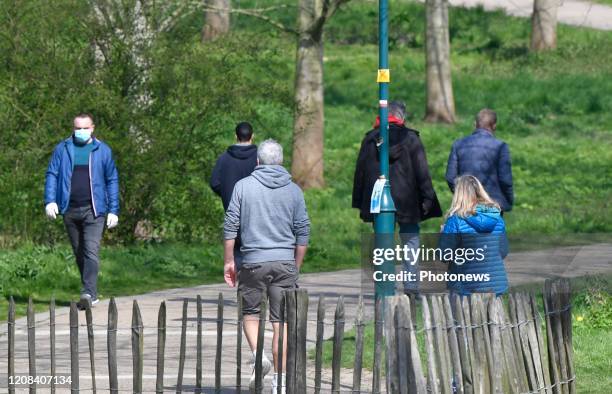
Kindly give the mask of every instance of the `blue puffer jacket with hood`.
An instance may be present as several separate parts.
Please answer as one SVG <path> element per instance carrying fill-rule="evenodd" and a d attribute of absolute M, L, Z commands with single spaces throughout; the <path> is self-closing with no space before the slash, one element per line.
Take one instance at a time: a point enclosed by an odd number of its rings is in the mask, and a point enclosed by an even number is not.
<path fill-rule="evenodd" d="M 481 250 L 483 258 L 479 261 L 479 255 L 466 259 L 461 265 L 456 257 L 448 272 L 459 274 L 489 274 L 489 281 L 460 281 L 448 283 L 448 289 L 462 295 L 468 295 L 475 292 L 490 292 L 499 295 L 506 292 L 508 288 L 508 281 L 503 259 L 508 255 L 508 242 L 505 229 L 505 223 L 498 208 L 478 204 L 475 215 L 464 218 L 454 215 L 450 216 L 447 220 L 440 238 L 439 246 L 442 250 L 449 248 L 454 250 L 463 249 Z"/>

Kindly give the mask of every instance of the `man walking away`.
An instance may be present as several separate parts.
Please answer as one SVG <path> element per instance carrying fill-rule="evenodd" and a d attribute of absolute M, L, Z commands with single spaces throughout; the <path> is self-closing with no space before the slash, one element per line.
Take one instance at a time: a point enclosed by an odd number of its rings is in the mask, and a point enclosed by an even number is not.
<path fill-rule="evenodd" d="M 240 122 L 235 129 L 236 139 L 237 143 L 228 147 L 226 151 L 219 157 L 213 169 L 210 181 L 210 186 L 215 193 L 221 197 L 224 209 L 227 212 L 228 207 L 235 184 L 240 180 L 250 175 L 257 164 L 257 146 L 253 144 L 253 127 L 247 122 Z M 239 270 L 242 259 L 242 255 L 240 252 L 240 238 L 238 237 L 235 242 L 234 251 L 236 270 Z"/>
<path fill-rule="evenodd" d="M 483 109 L 477 114 L 475 124 L 476 128 L 472 134 L 454 142 L 449 157 L 445 177 L 452 192 L 454 192 L 456 178 L 463 175 L 472 175 L 479 180 L 488 194 L 500 205 L 502 212 L 512 210 L 514 198 L 510 153 L 508 145 L 495 137 L 497 117 L 496 113 L 490 109 Z"/>
<path fill-rule="evenodd" d="M 244 331 L 253 354 L 253 367 L 255 358 L 259 319 L 260 305 L 264 292 L 269 298 L 270 321 L 273 327 L 273 357 L 275 371 L 278 371 L 278 339 L 280 324 L 282 291 L 296 287 L 298 272 L 303 262 L 309 240 L 310 224 L 302 191 L 296 184 L 291 181 L 291 176 L 282 165 L 283 159 L 282 147 L 275 140 L 266 140 L 258 147 L 258 165 L 250 176 L 236 183 L 226 214 L 224 226 L 224 280 L 233 288 L 236 283 L 236 272 L 234 268 L 234 245 L 236 237 L 241 234 L 243 261 L 238 277 L 238 286 L 239 296 L 243 297 Z M 271 370 L 271 363 L 264 354 L 262 361 L 263 376 Z M 250 385 L 251 390 L 255 389 L 255 372 L 253 368 Z M 277 388 L 277 377 L 276 372 L 272 382 L 274 393 Z M 286 357 L 282 356 L 282 370 L 285 370 Z M 283 341 L 284 347 L 281 352 L 286 354 L 286 336 Z M 284 376 L 281 377 L 284 392 Z M 284 333 L 288 332 L 285 325 Z"/>
<path fill-rule="evenodd" d="M 253 130 L 251 125 L 247 122 L 240 122 L 235 129 L 236 139 L 237 143 L 228 147 L 226 151 L 217 160 L 212 172 L 210 182 L 210 186 L 215 193 L 221 197 L 224 209 L 226 212 L 228 207 L 235 184 L 240 180 L 250 175 L 257 164 L 257 146 L 253 144 Z"/>
<path fill-rule="evenodd" d="M 389 172 L 392 198 L 396 208 L 396 220 L 399 225 L 400 236 L 404 245 L 411 249 L 420 248 L 420 222 L 433 217 L 440 217 L 442 213 L 430 176 L 424 147 L 417 131 L 405 126 L 406 108 L 402 102 L 394 101 L 389 104 Z M 379 177 L 379 147 L 381 142 L 379 129 L 380 121 L 377 117 L 373 130 L 367 132 L 362 142 L 355 170 L 352 200 L 352 207 L 360 210 L 360 216 L 364 222 L 373 222 L 374 216 L 370 212 L 370 200 L 374 184 Z M 404 293 L 415 297 L 419 290 L 417 281 L 404 281 Z M 405 271 L 418 275 L 418 261 L 407 260 L 402 263 Z"/>
<path fill-rule="evenodd" d="M 110 229 L 118 225 L 119 203 L 119 186 L 118 173 L 109 147 L 93 135 L 95 127 L 91 114 L 82 113 L 75 117 L 73 123 L 73 134 L 68 138 L 57 145 L 50 160 L 46 174 L 45 191 L 45 210 L 48 217 L 53 220 L 61 213 L 69 237 L 80 273 L 82 286 L 78 308 L 85 309 L 98 303 L 97 282 L 99 267 L 99 250 L 106 215 L 106 225 Z"/>

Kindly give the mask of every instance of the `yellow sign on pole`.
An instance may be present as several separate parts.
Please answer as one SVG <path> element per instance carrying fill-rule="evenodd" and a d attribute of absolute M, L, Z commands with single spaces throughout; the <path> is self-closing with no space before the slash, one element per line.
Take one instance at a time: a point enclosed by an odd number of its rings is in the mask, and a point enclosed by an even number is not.
<path fill-rule="evenodd" d="M 378 72 L 377 79 L 377 83 L 389 83 L 390 81 L 390 70 L 388 69 L 379 69 Z"/>

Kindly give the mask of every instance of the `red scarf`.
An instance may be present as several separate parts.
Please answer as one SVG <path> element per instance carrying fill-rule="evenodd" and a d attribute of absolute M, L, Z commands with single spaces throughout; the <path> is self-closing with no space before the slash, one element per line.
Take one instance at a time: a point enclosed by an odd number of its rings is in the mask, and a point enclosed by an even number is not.
<path fill-rule="evenodd" d="M 392 115 L 388 115 L 388 120 L 389 124 L 395 124 L 400 126 L 404 126 L 404 121 Z M 373 125 L 373 128 L 379 128 L 380 124 L 380 116 L 377 116 L 375 121 Z"/>

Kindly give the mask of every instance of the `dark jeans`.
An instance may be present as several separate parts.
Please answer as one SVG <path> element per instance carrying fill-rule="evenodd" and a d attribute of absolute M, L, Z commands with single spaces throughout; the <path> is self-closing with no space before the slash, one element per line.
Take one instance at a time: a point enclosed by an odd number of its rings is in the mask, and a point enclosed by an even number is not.
<path fill-rule="evenodd" d="M 91 206 L 79 207 L 69 208 L 63 217 L 64 222 L 73 250 L 80 273 L 82 285 L 81 294 L 86 293 L 92 296 L 93 299 L 97 298 L 97 280 L 99 268 L 99 252 L 100 244 L 104 229 L 105 217 L 101 216 L 95 217 Z"/>

